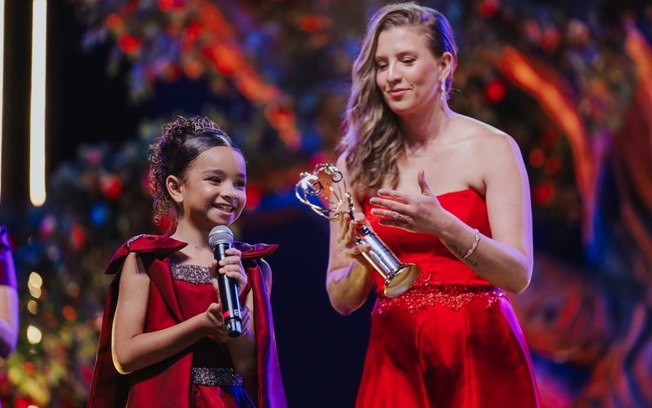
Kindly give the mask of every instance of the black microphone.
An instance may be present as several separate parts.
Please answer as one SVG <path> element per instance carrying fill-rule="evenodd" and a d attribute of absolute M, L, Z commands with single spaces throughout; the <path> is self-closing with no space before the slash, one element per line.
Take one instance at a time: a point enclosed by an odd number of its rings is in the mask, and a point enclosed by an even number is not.
<path fill-rule="evenodd" d="M 242 319 L 237 285 L 235 280 L 230 278 L 223 274 L 217 272 L 217 280 L 218 282 L 223 314 L 229 337 L 239 337 L 242 333 Z M 221 225 L 213 228 L 209 234 L 209 244 L 213 250 L 214 257 L 218 262 L 226 257 L 225 251 L 230 248 L 233 242 L 234 238 L 232 231 L 226 226 Z"/>

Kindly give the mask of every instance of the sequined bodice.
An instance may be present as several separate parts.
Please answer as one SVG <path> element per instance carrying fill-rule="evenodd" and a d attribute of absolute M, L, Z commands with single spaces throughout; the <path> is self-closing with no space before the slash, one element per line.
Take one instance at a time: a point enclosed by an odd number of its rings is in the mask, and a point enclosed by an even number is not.
<path fill-rule="evenodd" d="M 179 307 L 186 319 L 205 312 L 211 303 L 219 303 L 217 292 L 211 281 L 210 270 L 205 266 L 189 264 L 178 264 L 171 261 L 170 269 L 174 284 L 175 292 Z M 209 367 L 232 368 L 233 364 L 226 348 L 220 344 L 204 338 L 193 346 L 193 366 L 202 368 Z M 208 375 L 214 376 L 215 372 L 209 371 L 198 371 L 200 379 Z M 195 381 L 195 375 L 192 380 Z"/>
<path fill-rule="evenodd" d="M 376 233 L 403 263 L 415 263 L 420 267 L 421 273 L 413 285 L 413 291 L 426 291 L 430 287 L 435 287 L 443 285 L 488 285 L 488 282 L 481 278 L 470 268 L 456 257 L 435 237 L 429 234 L 409 232 L 398 228 L 388 227 L 380 225 L 377 217 L 370 213 L 372 207 L 367 200 L 364 207 L 366 217 Z M 466 189 L 437 196 L 441 205 L 468 225 L 479 230 L 484 235 L 491 236 L 485 200 L 482 196 L 472 189 Z M 382 276 L 376 273 L 374 277 L 378 294 L 381 298 L 384 282 Z"/>

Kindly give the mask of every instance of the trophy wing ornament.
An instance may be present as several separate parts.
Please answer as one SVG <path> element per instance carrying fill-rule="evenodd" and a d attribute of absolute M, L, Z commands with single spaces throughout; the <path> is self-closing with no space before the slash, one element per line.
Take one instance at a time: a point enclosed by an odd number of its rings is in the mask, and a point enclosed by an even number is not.
<path fill-rule="evenodd" d="M 317 214 L 332 221 L 347 222 L 354 219 L 353 214 L 355 210 L 351 194 L 348 192 L 343 174 L 336 166 L 330 163 L 323 163 L 316 165 L 313 173 L 301 172 L 299 181 L 295 187 L 295 194 L 299 201 L 306 205 Z M 357 244 L 364 243 L 368 245 L 368 250 L 362 251 L 362 255 L 385 280 L 384 295 L 391 298 L 401 295 L 410 288 L 419 273 L 419 267 L 414 264 L 403 264 L 371 229 L 366 225 L 360 225 L 356 230 L 355 240 Z"/>

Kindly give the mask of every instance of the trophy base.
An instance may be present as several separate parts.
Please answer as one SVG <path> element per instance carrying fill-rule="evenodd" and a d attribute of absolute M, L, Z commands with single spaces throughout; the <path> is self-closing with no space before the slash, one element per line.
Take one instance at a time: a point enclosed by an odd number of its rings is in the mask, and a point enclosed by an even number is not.
<path fill-rule="evenodd" d="M 390 281 L 386 282 L 384 290 L 384 295 L 389 298 L 393 298 L 399 296 L 409 289 L 420 273 L 419 267 L 414 264 L 405 264 L 400 266 L 394 277 Z"/>

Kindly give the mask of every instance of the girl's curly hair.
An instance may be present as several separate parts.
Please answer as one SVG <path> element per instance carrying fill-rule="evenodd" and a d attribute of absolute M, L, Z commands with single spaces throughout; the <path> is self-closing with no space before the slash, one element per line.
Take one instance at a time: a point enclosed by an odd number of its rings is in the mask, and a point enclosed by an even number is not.
<path fill-rule="evenodd" d="M 206 117 L 195 115 L 182 116 L 178 114 L 172 121 L 163 125 L 161 133 L 149 147 L 149 171 L 148 176 L 149 192 L 153 199 L 153 221 L 159 227 L 164 217 L 172 211 L 178 216 L 178 209 L 176 204 L 172 199 L 166 187 L 166 180 L 168 176 L 173 175 L 183 180 L 187 169 L 201 153 L 213 147 L 220 146 L 227 146 L 243 154 L 226 133 L 219 128 L 216 124 Z M 174 225 L 169 226 L 173 229 Z"/>

